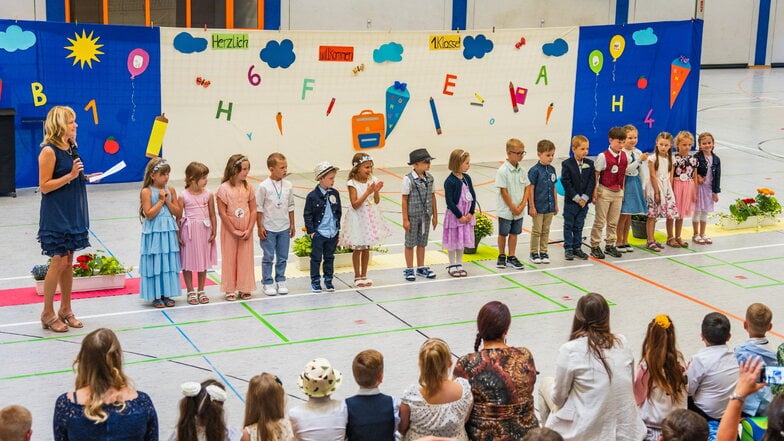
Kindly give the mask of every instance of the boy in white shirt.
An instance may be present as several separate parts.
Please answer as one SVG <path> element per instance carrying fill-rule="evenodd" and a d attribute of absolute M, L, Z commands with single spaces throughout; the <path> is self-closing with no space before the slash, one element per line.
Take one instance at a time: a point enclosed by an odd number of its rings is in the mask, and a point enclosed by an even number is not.
<path fill-rule="evenodd" d="M 284 179 L 287 174 L 287 160 L 283 154 L 276 152 L 269 155 L 267 159 L 267 165 L 271 175 L 259 185 L 256 193 L 258 235 L 263 252 L 262 265 L 262 275 L 263 291 L 265 295 L 272 296 L 279 294 L 283 295 L 288 293 L 285 274 L 289 250 L 290 240 L 294 235 L 295 230 L 294 219 L 294 202 L 291 182 Z M 273 261 L 275 265 L 275 274 L 273 280 Z"/>

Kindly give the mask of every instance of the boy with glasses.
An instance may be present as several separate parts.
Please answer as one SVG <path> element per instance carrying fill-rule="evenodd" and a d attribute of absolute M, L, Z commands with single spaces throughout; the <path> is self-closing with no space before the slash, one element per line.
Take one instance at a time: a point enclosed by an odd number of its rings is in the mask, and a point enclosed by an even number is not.
<path fill-rule="evenodd" d="M 498 190 L 496 207 L 499 227 L 497 240 L 499 252 L 496 268 L 503 268 L 508 267 L 520 270 L 524 269 L 523 264 L 515 257 L 518 236 L 522 231 L 524 211 L 527 201 L 525 197 L 525 190 L 529 183 L 527 173 L 520 164 L 526 153 L 523 143 L 519 139 L 513 138 L 506 142 L 507 159 L 499 168 L 496 175 L 495 186 Z"/>

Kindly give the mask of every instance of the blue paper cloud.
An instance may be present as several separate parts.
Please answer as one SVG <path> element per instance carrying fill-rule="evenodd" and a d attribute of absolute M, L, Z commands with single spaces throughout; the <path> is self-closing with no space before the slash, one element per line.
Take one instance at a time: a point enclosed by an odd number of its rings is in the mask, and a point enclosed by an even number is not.
<path fill-rule="evenodd" d="M 636 46 L 644 46 L 656 44 L 658 40 L 658 38 L 654 31 L 651 27 L 650 27 L 634 32 L 632 36 Z"/>
<path fill-rule="evenodd" d="M 463 52 L 463 56 L 468 60 L 475 57 L 478 58 L 482 58 L 487 53 L 491 52 L 493 48 L 493 42 L 487 39 L 483 34 L 480 34 L 475 37 L 469 36 L 465 37 L 463 44 L 464 48 Z"/>
<path fill-rule="evenodd" d="M 378 49 L 373 50 L 373 60 L 377 63 L 382 63 L 386 61 L 393 62 L 398 62 L 402 61 L 403 46 L 395 42 L 392 42 L 381 45 Z"/>
<path fill-rule="evenodd" d="M 272 68 L 287 68 L 294 62 L 296 57 L 293 51 L 293 42 L 287 38 L 279 42 L 273 40 L 268 42 L 265 48 L 261 50 L 259 55 L 261 60 L 265 62 Z"/>
<path fill-rule="evenodd" d="M 552 43 L 546 43 L 542 46 L 542 50 L 545 55 L 550 56 L 559 57 L 567 53 L 569 49 L 568 43 L 564 40 L 560 38 L 556 38 Z"/>
<path fill-rule="evenodd" d="M 207 39 L 195 37 L 186 32 L 180 32 L 174 39 L 173 44 L 174 48 L 180 52 L 187 54 L 205 51 L 208 43 Z"/>
<path fill-rule="evenodd" d="M 30 31 L 23 31 L 18 25 L 9 25 L 5 32 L 0 32 L 0 49 L 3 49 L 9 52 L 14 52 L 17 50 L 25 50 L 33 46 L 36 41 L 36 37 L 34 33 Z"/>

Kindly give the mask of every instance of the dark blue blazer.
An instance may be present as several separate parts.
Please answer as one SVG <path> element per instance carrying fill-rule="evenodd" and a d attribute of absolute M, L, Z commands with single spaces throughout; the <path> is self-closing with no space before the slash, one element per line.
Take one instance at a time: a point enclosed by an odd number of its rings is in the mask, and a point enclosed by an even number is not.
<path fill-rule="evenodd" d="M 574 158 L 570 157 L 562 162 L 561 181 L 564 191 L 564 199 L 566 204 L 577 204 L 573 198 L 577 195 L 587 194 L 590 202 L 596 183 L 595 170 L 593 161 L 587 158 L 583 159 L 583 164 L 589 166 L 581 169 Z"/>

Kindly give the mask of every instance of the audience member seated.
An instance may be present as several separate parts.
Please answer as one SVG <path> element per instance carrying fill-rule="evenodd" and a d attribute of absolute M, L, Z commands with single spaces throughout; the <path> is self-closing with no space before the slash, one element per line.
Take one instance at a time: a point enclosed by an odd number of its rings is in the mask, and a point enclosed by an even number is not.
<path fill-rule="evenodd" d="M 661 425 L 666 416 L 676 409 L 685 409 L 687 402 L 687 383 L 684 375 L 685 363 L 683 356 L 677 347 L 674 325 L 667 314 L 659 314 L 649 323 L 646 335 L 642 346 L 642 357 L 635 376 L 634 385 L 634 393 L 636 402 L 640 410 L 640 414 L 647 428 L 646 441 L 658 441 L 661 434 Z"/>
<path fill-rule="evenodd" d="M 708 441 L 709 434 L 709 430 L 707 422 L 703 417 L 696 413 L 687 409 L 678 409 L 671 412 L 663 421 L 661 427 L 661 435 L 658 441 Z"/>
<path fill-rule="evenodd" d="M 383 380 L 384 374 L 384 362 L 383 355 L 378 351 L 369 349 L 361 352 L 355 356 L 352 365 L 352 371 L 356 382 L 360 388 L 357 394 L 345 400 L 348 413 L 348 423 L 346 429 L 346 440 L 351 441 L 394 441 L 399 419 L 400 400 L 381 393 L 379 387 Z"/>
<path fill-rule="evenodd" d="M 465 424 L 470 414 L 473 399 L 468 381 L 463 378 L 450 379 L 449 373 L 452 364 L 449 346 L 442 339 L 432 338 L 424 342 L 419 351 L 419 384 L 410 386 L 401 398 L 399 431 L 403 436 L 403 441 L 408 441 L 430 435 L 448 437 L 461 441 L 468 440 L 465 428 Z"/>
<path fill-rule="evenodd" d="M 296 439 L 302 441 L 344 441 L 348 415 L 345 400 L 333 400 L 330 395 L 336 391 L 341 384 L 342 375 L 340 371 L 332 368 L 328 360 L 321 358 L 317 358 L 310 361 L 299 376 L 298 385 L 302 392 L 309 397 L 308 401 L 290 410 L 289 416 Z"/>
<path fill-rule="evenodd" d="M 75 391 L 61 394 L 56 401 L 53 420 L 54 441 L 76 440 L 133 441 L 155 441 L 159 439 L 157 414 L 149 396 L 143 392 L 133 389 L 128 378 L 122 371 L 122 351 L 120 343 L 113 331 L 105 328 L 100 328 L 85 336 L 74 365 L 77 372 Z"/>
<path fill-rule="evenodd" d="M 739 377 L 720 423 L 716 441 L 735 441 L 738 436 L 738 428 L 745 399 L 765 387 L 765 383 L 759 383 L 759 377 L 764 365 L 760 357 L 754 357 L 742 362 L 739 367 Z M 767 429 L 762 439 L 764 441 L 784 441 L 784 395 L 777 395 L 767 408 Z"/>
<path fill-rule="evenodd" d="M 758 355 L 766 366 L 777 366 L 776 354 L 773 350 L 774 346 L 767 340 L 766 333 L 772 329 L 772 312 L 766 305 L 759 303 L 753 303 L 747 309 L 744 324 L 744 328 L 748 334 L 749 339 L 734 349 L 736 358 L 739 363 Z M 766 408 L 773 398 L 771 388 L 767 386 L 746 399 L 743 408 L 743 416 L 759 416 L 764 415 Z"/>
<path fill-rule="evenodd" d="M 537 373 L 533 358 L 529 350 L 523 347 L 511 347 L 506 344 L 506 338 L 511 321 L 511 315 L 508 307 L 501 302 L 493 301 L 484 305 L 480 310 L 477 317 L 477 326 L 478 330 L 473 353 L 459 357 L 454 369 L 454 376 L 465 378 L 470 382 L 474 403 L 466 428 L 469 439 L 474 440 L 499 439 L 519 440 L 531 429 L 539 426 L 535 415 L 533 393 Z"/>
<path fill-rule="evenodd" d="M 784 342 L 778 346 L 777 353 L 777 366 L 784 366 Z M 773 396 L 780 395 L 784 395 L 784 384 L 779 385 L 770 385 Z"/>
<path fill-rule="evenodd" d="M 32 434 L 32 416 L 28 409 L 19 405 L 10 405 L 0 409 L 0 441 L 30 441 Z"/>
<path fill-rule="evenodd" d="M 566 441 L 639 441 L 645 438 L 646 428 L 639 414 L 633 395 L 633 374 L 634 358 L 623 335 L 610 333 L 610 308 L 603 296 L 591 292 L 578 300 L 569 341 L 561 346 L 557 360 L 555 378 L 543 378 L 539 387 L 540 399 L 537 405 L 541 417 L 547 427 L 559 432 Z"/>
<path fill-rule="evenodd" d="M 551 429 L 542 427 L 543 428 L 535 428 L 528 431 L 526 435 L 522 439 L 522 441 L 564 441 L 563 437 L 557 432 Z"/>
<path fill-rule="evenodd" d="M 734 355 L 726 345 L 731 336 L 729 319 L 724 315 L 717 312 L 706 314 L 702 322 L 701 329 L 702 339 L 706 346 L 694 355 L 687 369 L 686 375 L 688 382 L 688 408 L 696 412 L 708 420 L 720 420 L 726 407 L 738 377 L 738 364 Z"/>
<path fill-rule="evenodd" d="M 262 441 L 266 440 L 285 441 L 293 441 L 295 437 L 289 420 L 285 416 L 285 392 L 280 379 L 276 376 L 265 372 L 251 378 L 246 396 L 244 423 L 244 427 L 241 441 Z"/>
<path fill-rule="evenodd" d="M 236 428 L 226 426 L 223 404 L 228 397 L 224 384 L 212 379 L 200 383 L 194 382 L 186 382 L 181 385 L 181 390 L 184 396 L 180 401 L 179 418 L 176 429 L 170 437 L 168 441 L 239 441 L 241 434 Z"/>

